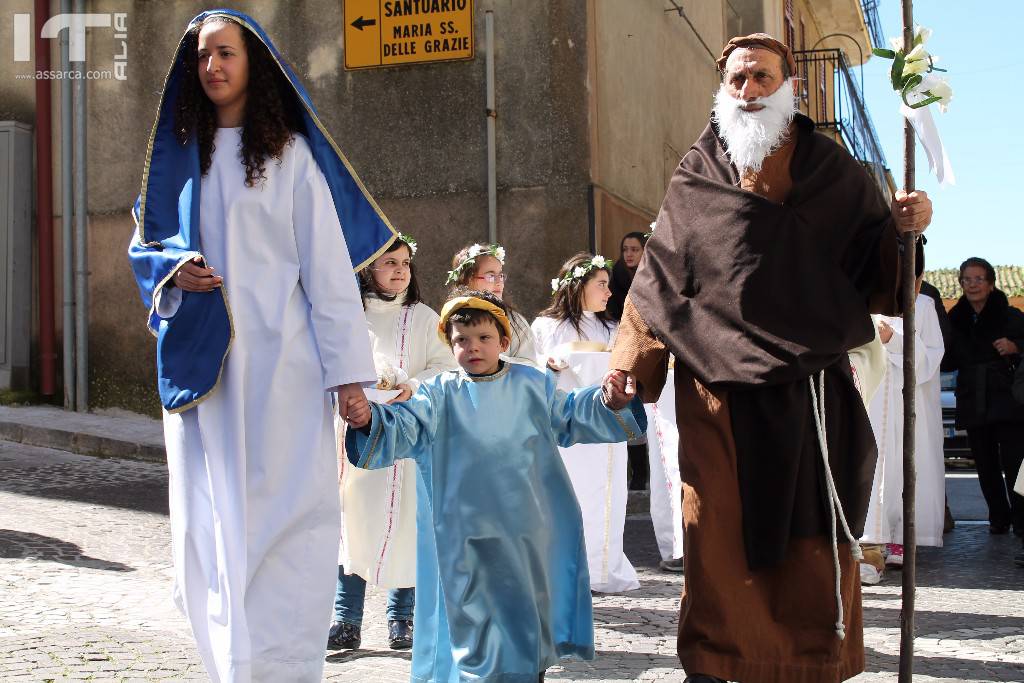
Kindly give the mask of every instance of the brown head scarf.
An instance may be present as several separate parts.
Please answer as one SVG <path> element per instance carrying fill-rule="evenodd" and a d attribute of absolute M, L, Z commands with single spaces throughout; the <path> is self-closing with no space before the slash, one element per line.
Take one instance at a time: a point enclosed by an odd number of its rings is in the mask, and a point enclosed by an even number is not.
<path fill-rule="evenodd" d="M 765 33 L 755 33 L 750 35 L 732 38 L 724 48 L 721 57 L 717 60 L 718 69 L 724 73 L 727 60 L 730 54 L 738 48 L 758 48 L 765 49 L 780 55 L 785 62 L 791 75 L 797 73 L 797 66 L 790 47 Z"/>

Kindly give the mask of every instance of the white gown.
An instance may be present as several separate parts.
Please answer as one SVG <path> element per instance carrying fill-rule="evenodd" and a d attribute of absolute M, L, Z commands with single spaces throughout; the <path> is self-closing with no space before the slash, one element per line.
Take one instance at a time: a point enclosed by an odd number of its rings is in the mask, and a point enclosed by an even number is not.
<path fill-rule="evenodd" d="M 581 445 L 559 449 L 581 508 L 592 590 L 599 592 L 617 592 L 638 589 L 639 583 L 635 570 L 623 552 L 623 537 L 628 493 L 627 486 L 627 452 L 625 443 Z M 545 367 L 549 354 L 570 365 L 559 374 L 559 388 L 567 390 L 600 383 L 608 367 L 609 352 L 573 351 L 569 345 L 576 342 L 596 342 L 607 349 L 613 344 L 617 325 L 612 323 L 606 328 L 593 313 L 584 313 L 579 332 L 569 323 L 543 317 L 537 318 L 532 325 L 537 349 L 538 367 Z"/>
<path fill-rule="evenodd" d="M 945 499 L 943 436 L 941 414 L 939 366 L 945 349 L 932 299 L 922 294 L 917 299 L 915 359 L 917 384 L 916 393 L 915 459 L 917 475 L 916 490 L 916 544 L 926 546 L 942 546 Z M 862 542 L 903 544 L 903 460 L 902 456 L 903 416 L 902 390 L 903 386 L 903 322 L 901 318 L 881 317 L 895 330 L 889 342 L 884 344 L 888 357 L 887 372 L 869 407 L 869 414 L 878 447 L 878 457 Z"/>
<path fill-rule="evenodd" d="M 682 487 L 678 456 L 679 437 L 676 422 L 674 378 L 674 370 L 670 369 L 662 392 L 656 404 L 645 404 L 648 420 L 647 441 L 650 466 L 650 511 L 659 552 L 663 560 L 682 558 L 683 551 Z"/>
<path fill-rule="evenodd" d="M 403 460 L 387 468 L 371 470 L 355 468 L 342 453 L 339 458 L 342 508 L 342 532 L 339 562 L 348 574 L 357 574 L 370 583 L 386 588 L 414 587 L 416 572 L 416 522 L 417 470 L 413 460 Z M 415 393 L 421 382 L 443 371 L 457 368 L 452 351 L 437 335 L 438 314 L 424 304 L 403 305 L 404 297 L 390 302 L 371 295 L 366 301 L 366 318 L 375 339 L 374 352 L 409 375 L 407 382 Z"/>
<path fill-rule="evenodd" d="M 504 359 L 512 362 L 536 366 L 537 352 L 533 331 L 528 321 L 518 312 L 512 311 L 512 321 L 514 329 L 509 350 L 500 356 Z"/>
<path fill-rule="evenodd" d="M 231 309 L 234 337 L 217 387 L 203 403 L 180 414 L 163 414 L 169 471 L 171 541 L 175 575 L 174 598 L 191 624 L 201 657 L 213 682 L 320 682 L 336 580 L 339 521 L 336 463 L 330 389 L 349 383 L 374 383 L 375 376 L 366 325 L 349 255 L 326 182 L 301 135 L 285 149 L 282 160 L 265 162 L 266 181 L 253 188 L 244 187 L 244 168 L 238 155 L 241 128 L 217 130 L 212 165 L 201 186 L 200 239 L 207 261 L 222 277 Z M 172 314 L 180 289 L 161 293 L 161 314 Z"/>

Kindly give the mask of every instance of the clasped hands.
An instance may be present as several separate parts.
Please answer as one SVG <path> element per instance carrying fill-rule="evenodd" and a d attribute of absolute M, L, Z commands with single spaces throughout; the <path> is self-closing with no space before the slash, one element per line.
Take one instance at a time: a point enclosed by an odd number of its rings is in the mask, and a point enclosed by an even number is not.
<path fill-rule="evenodd" d="M 602 398 L 606 406 L 613 410 L 620 410 L 626 407 L 632 400 L 636 393 L 635 375 L 621 370 L 612 370 L 605 374 L 602 383 Z"/>

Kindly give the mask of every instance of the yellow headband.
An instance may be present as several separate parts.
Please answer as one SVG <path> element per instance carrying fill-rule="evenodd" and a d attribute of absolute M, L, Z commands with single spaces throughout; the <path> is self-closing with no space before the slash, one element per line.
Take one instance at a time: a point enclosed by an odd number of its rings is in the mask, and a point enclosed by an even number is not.
<path fill-rule="evenodd" d="M 446 333 L 447 323 L 452 314 L 464 308 L 469 308 L 481 310 L 491 313 L 498 321 L 507 337 L 511 338 L 512 334 L 511 325 L 505 311 L 499 307 L 481 298 L 468 296 L 454 298 L 448 301 L 441 310 L 438 326 L 438 334 L 443 342 L 449 343 Z"/>

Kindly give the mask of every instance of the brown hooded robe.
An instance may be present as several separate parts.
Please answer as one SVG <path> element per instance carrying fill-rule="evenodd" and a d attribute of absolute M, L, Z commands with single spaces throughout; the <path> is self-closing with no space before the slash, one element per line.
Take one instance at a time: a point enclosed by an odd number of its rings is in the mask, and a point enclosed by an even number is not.
<path fill-rule="evenodd" d="M 874 466 L 875 446 L 867 416 L 852 379 L 847 351 L 874 337 L 869 312 L 896 314 L 900 247 L 887 202 L 863 168 L 838 144 L 815 131 L 813 122 L 798 114 L 786 143 L 766 160 L 760 173 L 740 179 L 711 123 L 681 162 L 671 183 L 627 301 L 611 365 L 636 374 L 644 400 L 655 400 L 664 384 L 669 352 L 677 357 L 675 385 L 684 504 L 686 584 L 681 605 L 678 650 L 684 669 L 744 683 L 820 683 L 847 679 L 864 670 L 859 573 L 841 531 L 839 544 L 845 639 L 837 637 L 834 572 L 823 464 L 812 413 L 808 379 L 823 371 L 830 466 L 853 535 L 861 534 Z"/>

